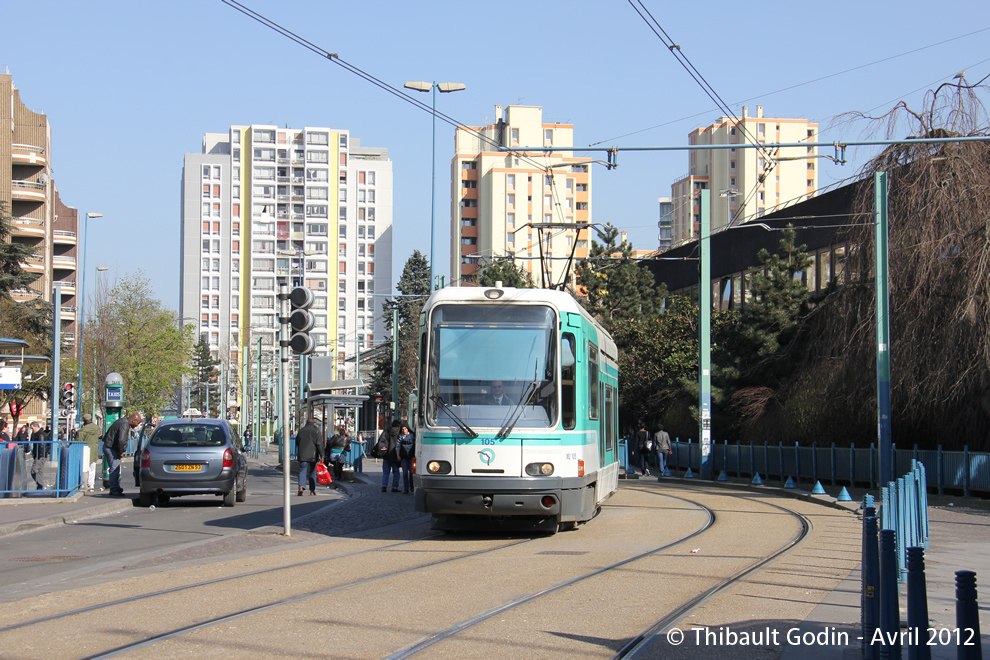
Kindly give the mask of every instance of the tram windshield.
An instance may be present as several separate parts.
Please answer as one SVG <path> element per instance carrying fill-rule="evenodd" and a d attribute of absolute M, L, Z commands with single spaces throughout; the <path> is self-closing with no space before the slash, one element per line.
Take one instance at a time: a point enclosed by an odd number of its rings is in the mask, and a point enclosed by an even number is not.
<path fill-rule="evenodd" d="M 448 304 L 436 307 L 432 312 L 428 363 L 428 396 L 424 397 L 428 421 L 430 425 L 510 428 L 545 428 L 555 423 L 557 406 L 556 331 L 556 315 L 550 307 L 536 305 Z"/>

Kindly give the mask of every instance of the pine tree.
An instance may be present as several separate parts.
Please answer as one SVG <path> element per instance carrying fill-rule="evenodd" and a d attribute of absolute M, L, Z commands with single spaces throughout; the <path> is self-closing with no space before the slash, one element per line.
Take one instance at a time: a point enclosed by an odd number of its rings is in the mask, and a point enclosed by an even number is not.
<path fill-rule="evenodd" d="M 419 317 L 430 291 L 429 262 L 417 249 L 406 263 L 396 288 L 403 295 L 387 299 L 384 304 L 386 328 L 393 331 L 393 337 L 397 336 L 399 349 L 398 362 L 398 399 L 395 403 L 397 416 L 401 416 L 406 407 L 406 402 L 411 391 L 416 388 L 418 360 Z M 392 400 L 392 351 L 383 351 L 375 364 L 370 390 L 371 394 L 382 396 L 385 401 Z M 398 310 L 398 331 L 392 327 L 393 310 Z"/>
<path fill-rule="evenodd" d="M 193 370 L 195 381 L 192 386 L 194 393 L 193 401 L 195 407 L 206 412 L 208 417 L 220 416 L 212 414 L 214 410 L 220 411 L 221 406 L 221 398 L 219 394 L 219 388 L 217 368 L 220 363 L 219 359 L 213 357 L 210 347 L 202 334 L 194 349 L 193 360 Z M 207 407 L 207 398 L 210 403 Z"/>
<path fill-rule="evenodd" d="M 494 287 L 500 280 L 503 287 L 528 288 L 534 288 L 535 286 L 531 277 L 528 273 L 517 268 L 511 260 L 499 260 L 486 266 L 479 275 L 478 284 L 483 287 Z"/>
<path fill-rule="evenodd" d="M 7 207 L 5 202 L 0 201 L 0 298 L 8 297 L 11 290 L 25 288 L 38 278 L 40 274 L 31 273 L 22 269 L 20 264 L 30 255 L 34 252 L 34 248 L 29 245 L 10 240 L 10 225 L 11 219 L 7 211 Z"/>

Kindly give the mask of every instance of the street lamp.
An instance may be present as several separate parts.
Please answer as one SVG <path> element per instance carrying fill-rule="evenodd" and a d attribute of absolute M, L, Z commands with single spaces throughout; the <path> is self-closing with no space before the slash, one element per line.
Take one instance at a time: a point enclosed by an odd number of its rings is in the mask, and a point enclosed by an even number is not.
<path fill-rule="evenodd" d="M 464 84 L 455 82 L 433 83 L 422 81 L 409 81 L 404 84 L 405 88 L 423 92 L 432 92 L 432 113 L 433 118 L 432 139 L 431 143 L 432 149 L 431 184 L 431 234 L 430 257 L 430 283 L 431 291 L 434 286 L 435 222 L 435 159 L 436 151 L 435 146 L 436 124 L 436 91 L 438 90 L 442 93 L 450 93 L 467 89 Z"/>
<path fill-rule="evenodd" d="M 77 264 L 77 279 L 80 272 L 82 273 L 82 280 L 80 290 L 78 309 L 78 382 L 81 390 L 83 371 L 84 345 L 85 303 L 85 285 L 86 275 L 85 268 L 88 228 L 89 224 L 88 219 L 103 217 L 101 213 L 88 212 L 83 217 L 84 222 L 82 260 L 82 265 Z M 80 401 L 76 413 L 76 421 L 77 427 L 81 427 L 82 401 Z M 60 300 L 55 303 L 60 305 Z"/>
<path fill-rule="evenodd" d="M 93 384 L 91 406 L 91 415 L 95 420 L 96 408 L 95 402 L 97 397 L 96 372 L 96 366 L 94 361 L 93 376 Z M 96 274 L 97 290 L 96 300 L 99 301 L 99 273 L 109 270 L 108 267 L 98 266 L 95 269 Z M 81 393 L 83 391 L 81 366 L 82 362 L 80 357 L 80 380 L 79 387 Z M 79 408 L 81 412 L 82 404 L 82 399 L 80 394 Z M 80 355 L 82 354 L 82 350 L 80 348 Z M 81 424 L 81 420 L 76 420 L 80 422 Z"/>
<path fill-rule="evenodd" d="M 727 208 L 726 227 L 730 224 L 732 220 L 730 209 L 730 202 L 731 198 L 738 196 L 740 194 L 738 190 L 734 189 L 725 189 L 720 191 L 719 196 L 726 198 L 726 210 Z"/>

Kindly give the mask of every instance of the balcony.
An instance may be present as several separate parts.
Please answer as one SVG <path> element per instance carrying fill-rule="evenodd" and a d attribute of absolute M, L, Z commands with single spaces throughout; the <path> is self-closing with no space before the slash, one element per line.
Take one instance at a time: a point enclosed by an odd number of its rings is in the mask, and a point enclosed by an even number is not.
<path fill-rule="evenodd" d="M 55 281 L 54 284 L 61 286 L 61 295 L 69 297 L 76 295 L 76 284 L 75 280 L 62 280 L 60 281 Z"/>
<path fill-rule="evenodd" d="M 60 306 L 61 316 L 61 320 L 75 320 L 76 312 L 76 306 Z"/>
<path fill-rule="evenodd" d="M 59 230 L 53 230 L 53 240 L 55 244 L 77 245 L 77 233 L 73 231 Z"/>
<path fill-rule="evenodd" d="M 13 289 L 9 292 L 15 302 L 25 302 L 40 299 L 42 296 L 41 292 L 30 289 Z"/>
<path fill-rule="evenodd" d="M 44 148 L 40 146 L 24 144 L 11 144 L 11 159 L 14 164 L 44 166 L 48 163 Z"/>
<path fill-rule="evenodd" d="M 11 224 L 11 236 L 22 236 L 40 238 L 45 237 L 45 222 L 41 219 L 26 217 L 17 217 L 12 219 Z"/>
<path fill-rule="evenodd" d="M 15 179 L 11 181 L 11 195 L 13 200 L 18 201 L 25 201 L 46 202 L 46 193 L 44 184 L 28 181 Z"/>
<path fill-rule="evenodd" d="M 60 269 L 75 270 L 76 266 L 76 258 L 71 256 L 54 256 L 52 262 L 53 268 Z"/>
<path fill-rule="evenodd" d="M 26 257 L 24 262 L 20 262 L 21 268 L 27 272 L 36 273 L 43 273 L 45 270 L 45 262 L 43 254 L 31 254 Z"/>

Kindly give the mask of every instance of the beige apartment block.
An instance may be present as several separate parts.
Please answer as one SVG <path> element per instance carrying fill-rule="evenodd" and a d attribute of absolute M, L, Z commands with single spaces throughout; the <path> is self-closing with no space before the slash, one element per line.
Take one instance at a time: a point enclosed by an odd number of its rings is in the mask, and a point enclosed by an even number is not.
<path fill-rule="evenodd" d="M 12 298 L 19 302 L 38 300 L 52 302 L 55 284 L 60 285 L 61 297 L 59 302 L 62 322 L 63 356 L 73 354 L 76 342 L 78 215 L 76 210 L 63 204 L 52 176 L 52 158 L 51 129 L 46 115 L 31 110 L 22 102 L 20 92 L 9 73 L 0 73 L 0 200 L 11 220 L 8 241 L 33 247 L 33 254 L 20 264 L 23 270 L 39 276 L 25 288 L 11 291 Z M 42 401 L 33 401 L 26 406 L 22 419 L 41 419 L 46 412 Z"/>
<path fill-rule="evenodd" d="M 537 285 L 574 284 L 574 267 L 569 265 L 572 254 L 576 260 L 588 255 L 588 225 L 591 221 L 591 167 L 588 158 L 575 158 L 572 151 L 532 151 L 525 147 L 573 147 L 573 124 L 544 123 L 541 106 L 497 106 L 495 123 L 478 127 L 458 127 L 455 133 L 455 155 L 452 161 L 451 224 L 451 284 L 458 286 L 476 286 L 479 271 L 494 260 L 509 259 L 530 274 Z"/>
<path fill-rule="evenodd" d="M 738 224 L 761 217 L 766 213 L 803 201 L 815 195 L 818 185 L 817 149 L 813 147 L 761 148 L 738 148 L 730 145 L 817 142 L 818 125 L 801 118 L 764 118 L 763 106 L 756 106 L 756 116 L 750 116 L 748 106 L 743 106 L 742 117 L 720 117 L 712 124 L 689 133 L 689 145 L 728 145 L 718 149 L 689 150 L 689 170 L 674 183 L 671 188 L 672 216 L 671 224 L 672 244 L 677 245 L 697 237 L 700 220 L 699 189 L 711 190 L 711 226 L 713 231 L 731 224 Z"/>

